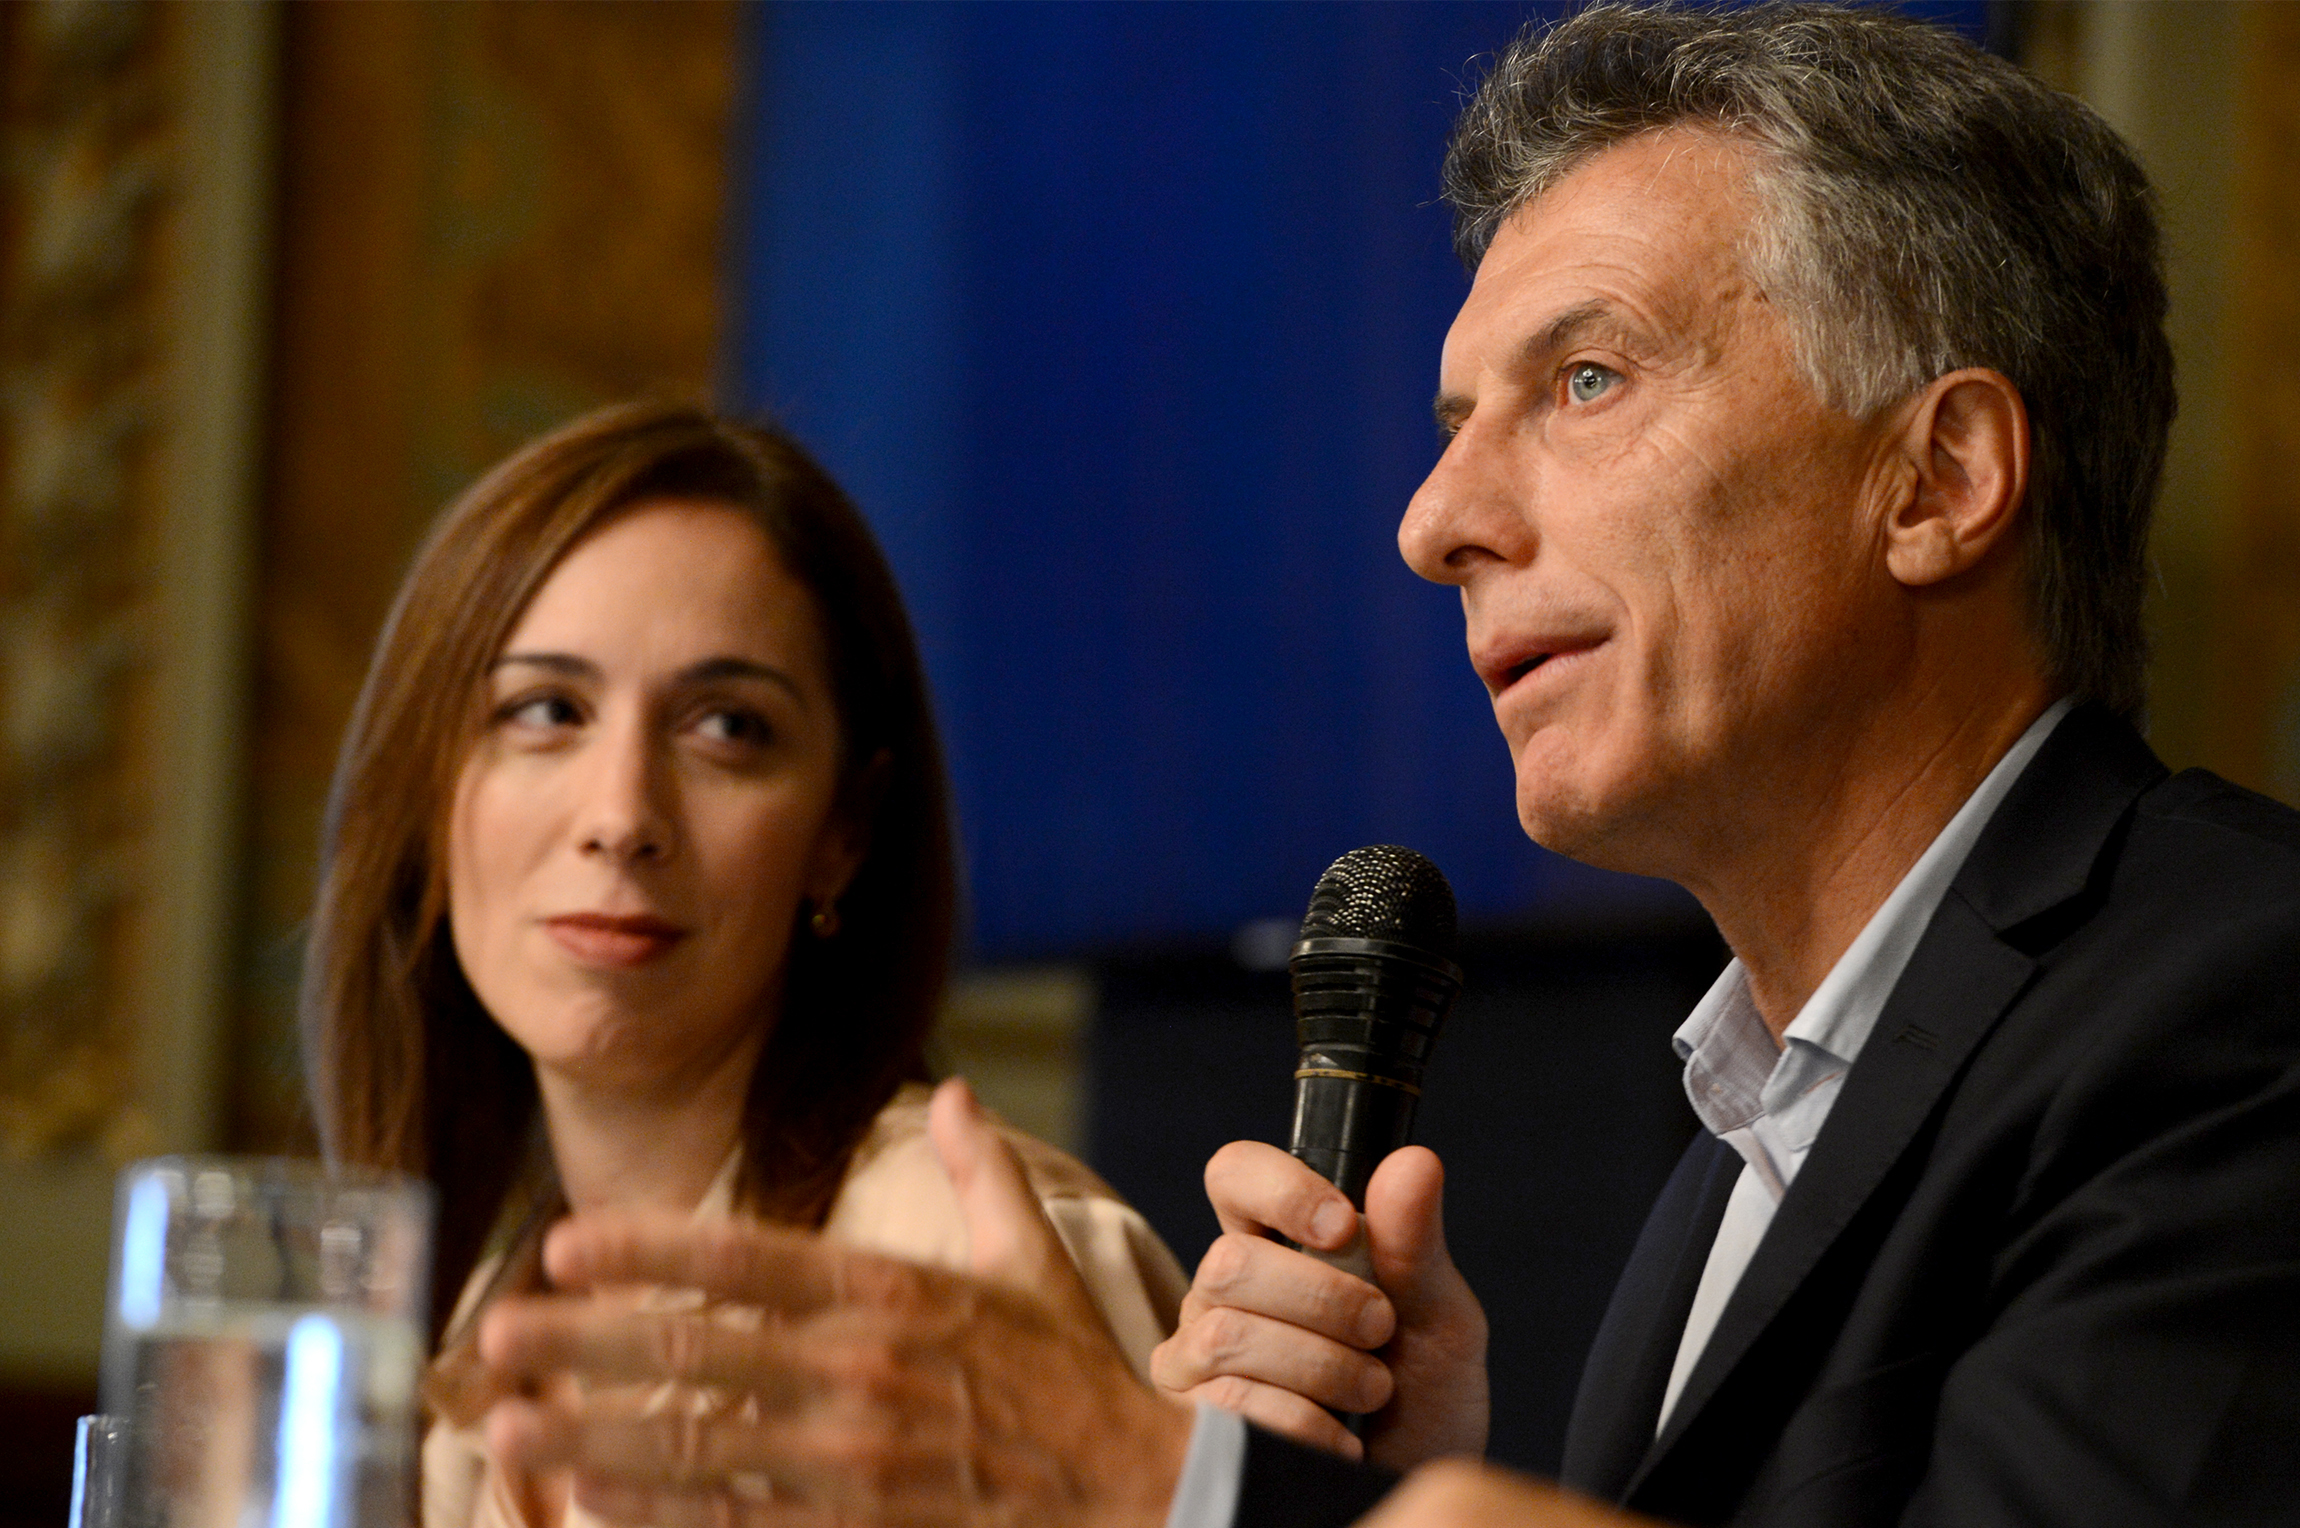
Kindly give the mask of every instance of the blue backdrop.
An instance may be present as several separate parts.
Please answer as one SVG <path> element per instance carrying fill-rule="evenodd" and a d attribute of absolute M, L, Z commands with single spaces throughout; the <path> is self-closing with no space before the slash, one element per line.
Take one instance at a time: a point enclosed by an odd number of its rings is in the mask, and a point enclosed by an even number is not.
<path fill-rule="evenodd" d="M 1253 918 L 1298 916 L 1315 876 L 1336 854 L 1365 841 L 1414 844 L 1447 869 L 1473 921 L 1645 893 L 1538 851 L 1515 828 L 1509 760 L 1464 652 L 1454 592 L 1418 582 L 1396 557 L 1394 526 L 1436 450 L 1428 409 L 1441 337 L 1466 287 L 1435 194 L 1445 132 L 1475 66 L 1541 5 L 1432 3 L 1244 5 L 774 5 L 752 13 L 753 90 L 730 383 L 740 402 L 777 413 L 854 493 L 886 543 L 919 626 L 949 747 L 967 852 L 976 954 L 998 959 L 1218 936 Z M 1927 7 L 1977 29 L 1982 6 Z"/>

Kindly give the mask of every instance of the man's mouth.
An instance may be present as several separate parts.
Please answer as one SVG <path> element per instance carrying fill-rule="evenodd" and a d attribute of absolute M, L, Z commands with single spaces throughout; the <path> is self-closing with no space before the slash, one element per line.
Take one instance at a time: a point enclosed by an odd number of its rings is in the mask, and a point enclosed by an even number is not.
<path fill-rule="evenodd" d="M 1478 666 L 1492 696 L 1497 699 L 1538 670 L 1570 664 L 1596 650 L 1606 640 L 1602 635 L 1585 638 L 1560 639 L 1500 661 Z"/>

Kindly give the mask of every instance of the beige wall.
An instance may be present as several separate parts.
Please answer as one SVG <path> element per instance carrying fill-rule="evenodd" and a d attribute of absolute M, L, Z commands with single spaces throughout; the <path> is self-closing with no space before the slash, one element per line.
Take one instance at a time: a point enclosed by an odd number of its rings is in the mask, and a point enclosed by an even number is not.
<path fill-rule="evenodd" d="M 2174 766 L 2204 765 L 2244 784 L 2300 803 L 2300 495 L 2292 469 L 2300 443 L 2300 6 L 2278 3 L 2106 2 L 2033 6 L 2028 62 L 2049 80 L 2086 98 L 2132 143 L 2158 188 L 2163 216 L 2181 399 L 2156 525 L 2152 742 Z"/>

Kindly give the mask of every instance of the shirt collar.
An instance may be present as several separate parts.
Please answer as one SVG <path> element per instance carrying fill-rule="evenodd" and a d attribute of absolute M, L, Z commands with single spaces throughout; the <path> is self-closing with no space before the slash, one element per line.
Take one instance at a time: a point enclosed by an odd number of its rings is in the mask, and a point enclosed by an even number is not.
<path fill-rule="evenodd" d="M 1686 1092 L 1704 1124 L 1719 1136 L 1787 1105 L 1789 1096 L 1806 1090 L 1810 1067 L 1780 1068 L 1782 1051 L 1809 1048 L 1840 1069 L 1855 1061 L 1924 931 L 1990 817 L 2074 701 L 2065 697 L 2046 709 L 2007 751 L 1879 907 L 1800 1010 L 1776 1048 L 1751 998 L 1744 967 L 1732 959 L 1672 1038 L 1677 1055 L 1686 1062 Z"/>

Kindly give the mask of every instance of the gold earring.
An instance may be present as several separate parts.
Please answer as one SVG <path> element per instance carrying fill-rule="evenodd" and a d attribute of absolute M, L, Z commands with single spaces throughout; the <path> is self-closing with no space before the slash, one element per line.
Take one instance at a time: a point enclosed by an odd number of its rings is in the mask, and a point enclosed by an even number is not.
<path fill-rule="evenodd" d="M 834 936 L 839 930 L 839 919 L 834 903 L 817 903 L 809 918 L 809 928 L 814 937 L 826 940 Z"/>

